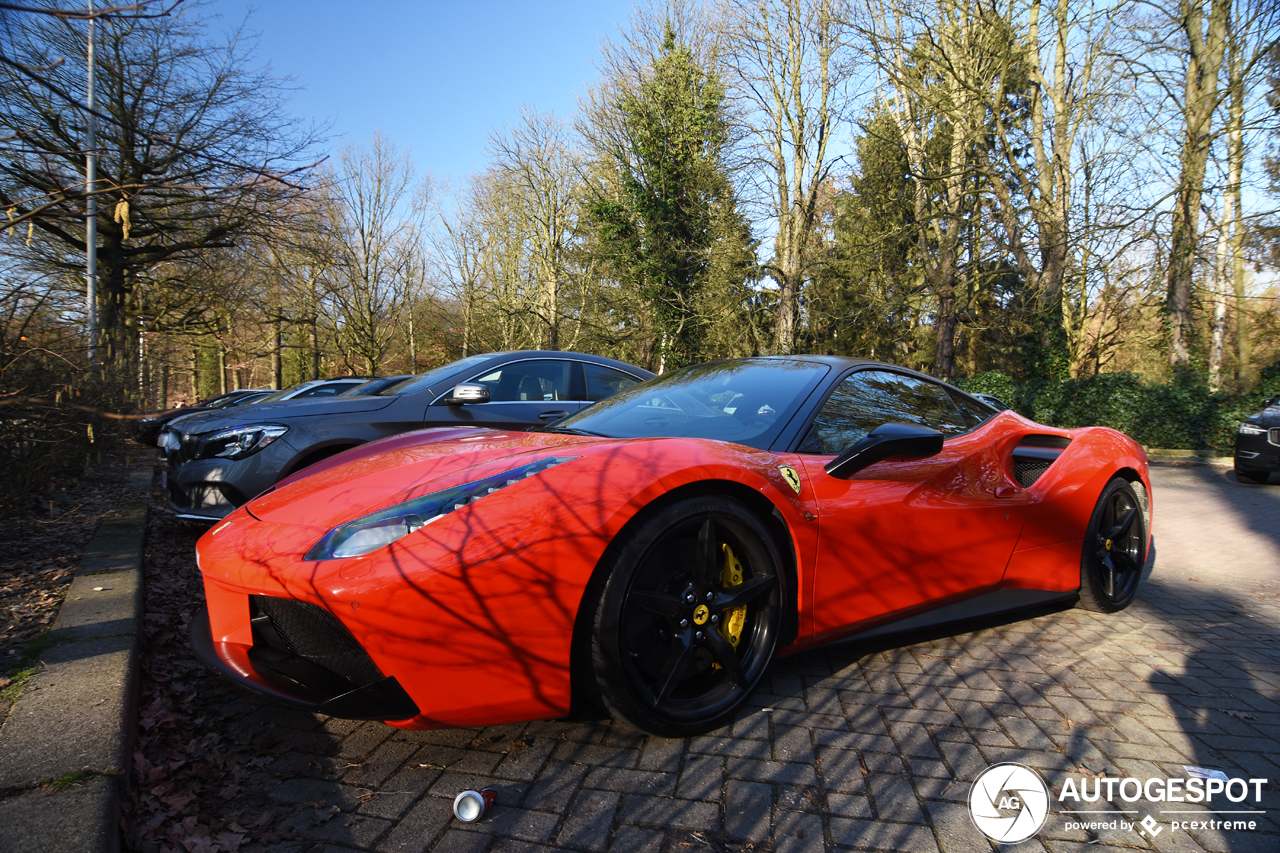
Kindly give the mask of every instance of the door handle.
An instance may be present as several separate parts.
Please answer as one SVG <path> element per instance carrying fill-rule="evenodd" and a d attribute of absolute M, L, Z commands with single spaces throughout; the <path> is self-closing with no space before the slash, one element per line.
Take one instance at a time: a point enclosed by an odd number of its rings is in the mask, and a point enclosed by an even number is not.
<path fill-rule="evenodd" d="M 539 414 L 539 418 L 544 421 L 555 420 L 568 416 L 569 412 L 565 411 L 552 411 Z"/>

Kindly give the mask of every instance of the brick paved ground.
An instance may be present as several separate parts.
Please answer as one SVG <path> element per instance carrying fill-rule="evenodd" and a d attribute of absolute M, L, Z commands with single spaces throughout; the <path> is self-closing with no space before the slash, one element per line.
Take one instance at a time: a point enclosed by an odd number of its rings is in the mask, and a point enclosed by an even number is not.
<path fill-rule="evenodd" d="M 586 851 L 809 850 L 986 851 L 995 848 L 973 827 L 965 803 L 973 778 L 992 763 L 1014 760 L 1037 768 L 1057 791 L 1065 779 L 1089 776 L 1182 777 L 1185 764 L 1270 780 L 1261 803 L 1217 807 L 1266 809 L 1254 831 L 1176 831 L 1168 821 L 1207 817 L 1161 814 L 1169 805 L 1143 803 L 1084 806 L 1132 810 L 1127 819 L 1160 818 L 1162 830 L 1151 840 L 1133 829 L 1066 830 L 1067 814 L 1051 813 L 1041 833 L 1016 850 L 1280 851 L 1280 580 L 1250 577 L 1248 559 L 1273 560 L 1280 543 L 1280 486 L 1245 488 L 1216 468 L 1162 468 L 1155 471 L 1158 549 L 1155 570 L 1128 611 L 1110 617 L 1069 609 L 976 626 L 912 643 L 848 646 L 793 657 L 775 664 L 750 709 L 726 730 L 682 741 L 643 737 L 620 725 L 544 722 L 471 730 L 416 732 L 306 715 L 245 695 L 225 735 L 229 743 L 276 743 L 249 762 L 256 768 L 242 786 L 290 807 L 312 803 L 292 821 L 305 849 L 391 851 L 575 850 Z M 454 822 L 450 803 L 459 790 L 488 786 L 499 790 L 497 806 L 477 825 Z M 1166 542 L 1183 542 L 1192 560 L 1169 548 Z M 1224 517 L 1234 518 L 1239 530 L 1221 530 Z"/>

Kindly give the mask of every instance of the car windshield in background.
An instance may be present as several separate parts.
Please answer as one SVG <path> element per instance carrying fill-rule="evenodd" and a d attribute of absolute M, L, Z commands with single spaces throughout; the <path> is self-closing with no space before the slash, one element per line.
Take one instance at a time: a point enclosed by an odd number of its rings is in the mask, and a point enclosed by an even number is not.
<path fill-rule="evenodd" d="M 555 424 L 554 430 L 577 431 L 618 438 L 667 437 L 708 438 L 733 442 L 761 449 L 767 448 L 789 420 L 797 407 L 831 368 L 821 363 L 787 359 L 714 362 L 692 366 L 651 380 L 621 392 Z"/>
<path fill-rule="evenodd" d="M 451 375 L 479 365 L 493 358 L 493 354 L 484 354 L 471 356 L 436 368 L 425 373 L 409 377 L 377 392 L 377 396 L 395 396 L 412 393 L 423 390 Z"/>
<path fill-rule="evenodd" d="M 298 389 L 300 385 L 296 385 L 288 388 L 275 391 L 259 399 L 258 402 L 265 403 L 276 402 L 282 400 L 285 396 Z"/>
<path fill-rule="evenodd" d="M 405 380 L 418 377 L 407 375 L 401 375 L 392 377 L 384 377 L 373 379 L 340 392 L 337 396 L 347 397 L 368 396 L 374 396 L 387 387 Z"/>

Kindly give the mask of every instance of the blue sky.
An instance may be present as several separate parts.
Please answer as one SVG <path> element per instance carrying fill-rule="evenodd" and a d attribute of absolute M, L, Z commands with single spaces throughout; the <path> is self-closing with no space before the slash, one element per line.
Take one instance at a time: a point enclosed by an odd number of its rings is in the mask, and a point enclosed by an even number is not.
<path fill-rule="evenodd" d="M 485 165 L 483 147 L 491 130 L 513 122 L 523 104 L 567 116 L 574 111 L 575 99 L 595 77 L 594 63 L 601 38 L 614 36 L 629 18 L 635 0 L 569 0 L 562 2 L 491 0 L 454 2 L 390 0 L 288 2 L 216 0 L 200 7 L 201 14 L 220 14 L 222 28 L 239 23 L 250 8 L 249 29 L 259 34 L 257 57 L 279 76 L 291 75 L 302 89 L 291 100 L 299 118 L 331 121 L 335 148 L 342 140 L 365 141 L 379 128 L 402 149 L 410 149 L 418 171 L 462 176 Z"/>

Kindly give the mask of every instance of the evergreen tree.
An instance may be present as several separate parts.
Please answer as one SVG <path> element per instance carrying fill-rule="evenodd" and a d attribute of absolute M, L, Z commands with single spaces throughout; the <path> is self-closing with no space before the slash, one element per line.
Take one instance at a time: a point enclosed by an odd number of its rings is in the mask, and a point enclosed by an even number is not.
<path fill-rule="evenodd" d="M 610 147 L 611 191 L 591 204 L 593 228 L 610 273 L 622 286 L 634 288 L 644 302 L 655 339 L 650 361 L 659 371 L 703 360 L 707 355 L 706 335 L 709 318 L 704 309 L 710 286 L 716 279 L 722 288 L 748 265 L 749 229 L 739 211 L 724 163 L 728 126 L 724 109 L 724 90 L 716 74 L 703 67 L 687 46 L 678 43 L 674 30 L 668 25 L 660 56 L 652 64 L 652 73 L 633 90 L 622 92 L 615 105 L 622 132 Z"/>

